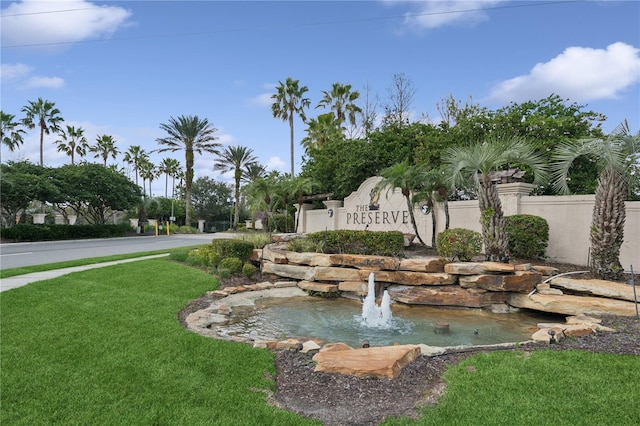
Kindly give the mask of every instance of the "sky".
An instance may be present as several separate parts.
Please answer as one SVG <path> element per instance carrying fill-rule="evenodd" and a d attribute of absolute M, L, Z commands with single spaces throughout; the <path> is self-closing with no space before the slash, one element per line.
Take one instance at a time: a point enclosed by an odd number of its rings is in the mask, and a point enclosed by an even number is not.
<path fill-rule="evenodd" d="M 416 88 L 411 108 L 411 120 L 440 121 L 437 104 L 449 96 L 496 110 L 511 103 L 545 99 L 553 93 L 608 117 L 602 128 L 608 133 L 626 118 L 634 134 L 640 129 L 640 1 L 511 1 L 489 0 L 447 1 L 200 1 L 1 1 L 0 103 L 2 111 L 23 118 L 22 107 L 39 98 L 54 102 L 66 124 L 83 128 L 90 145 L 103 133 L 113 136 L 121 153 L 138 144 L 149 153 L 159 147 L 155 139 L 167 136 L 159 125 L 181 115 L 196 115 L 211 122 L 222 145 L 247 146 L 267 169 L 290 172 L 289 124 L 272 116 L 271 105 L 276 86 L 290 77 L 309 89 L 306 95 L 312 103 L 306 115 L 311 118 L 328 111 L 315 107 L 334 82 L 346 84 L 375 100 L 380 110 L 388 103 L 394 75 L 402 75 Z M 12 153 L 2 146 L 2 162 L 26 160 L 39 164 L 39 131 L 27 130 L 23 147 Z M 196 155 L 195 176 L 228 181 L 232 178 L 213 171 L 214 154 Z M 44 164 L 55 167 L 70 163 L 70 157 L 57 151 L 55 135 L 45 135 Z M 305 123 L 295 120 L 295 171 L 300 172 L 303 150 L 298 142 L 305 136 Z M 184 162 L 184 152 L 151 153 L 150 158 L 156 165 L 169 156 Z M 153 182 L 153 195 L 164 196 L 164 176 Z M 114 162 L 128 170 L 120 154 Z M 98 162 L 91 154 L 85 159 Z"/>

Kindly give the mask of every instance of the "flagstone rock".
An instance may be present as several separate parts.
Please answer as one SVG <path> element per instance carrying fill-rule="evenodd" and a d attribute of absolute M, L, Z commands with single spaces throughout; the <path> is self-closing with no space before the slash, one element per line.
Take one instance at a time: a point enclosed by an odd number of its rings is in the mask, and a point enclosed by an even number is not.
<path fill-rule="evenodd" d="M 514 275 L 484 275 L 462 276 L 459 279 L 460 286 L 464 288 L 479 288 L 491 291 L 503 291 L 525 293 L 531 292 L 540 281 L 541 274 L 529 271 L 515 271 Z"/>
<path fill-rule="evenodd" d="M 389 270 L 394 271 L 398 269 L 400 262 L 397 258 L 383 256 L 363 255 L 339 254 L 332 254 L 329 255 L 332 265 L 337 266 L 350 266 L 359 269 L 365 269 L 371 271 Z"/>
<path fill-rule="evenodd" d="M 507 302 L 512 306 L 529 309 L 566 315 L 578 315 L 583 314 L 600 316 L 607 315 L 634 316 L 635 312 L 634 303 L 630 302 L 599 297 L 564 295 L 560 296 L 536 294 L 528 295 L 516 293 L 510 294 Z"/>
<path fill-rule="evenodd" d="M 313 280 L 314 278 L 315 269 L 313 267 L 307 266 L 284 264 L 268 263 L 263 264 L 263 273 L 274 274 L 282 277 L 293 278 L 299 280 Z"/>
<path fill-rule="evenodd" d="M 301 253 L 288 251 L 286 253 L 286 258 L 289 263 L 301 265 L 316 266 L 332 266 L 332 261 L 330 255 L 321 253 L 315 253 L 305 252 Z"/>
<path fill-rule="evenodd" d="M 262 259 L 262 260 L 278 264 L 284 264 L 288 263 L 285 250 L 273 248 L 272 246 L 268 245 L 261 249 L 254 249 L 254 256 L 257 256 L 258 260 Z"/>
<path fill-rule="evenodd" d="M 298 287 L 304 290 L 325 293 L 337 293 L 339 289 L 338 285 L 334 284 L 321 283 L 309 281 L 303 281 L 298 282 Z"/>
<path fill-rule="evenodd" d="M 346 281 L 338 283 L 338 287 L 341 292 L 349 292 L 354 293 L 361 296 L 365 296 L 368 291 L 368 283 L 364 281 Z"/>
<path fill-rule="evenodd" d="M 504 292 L 491 292 L 481 289 L 467 289 L 456 286 L 408 286 L 392 285 L 387 288 L 391 299 L 401 303 L 410 304 L 441 306 L 454 306 L 476 308 L 484 307 L 499 303 L 503 303 L 507 301 L 509 294 Z"/>
<path fill-rule="evenodd" d="M 472 275 L 485 274 L 493 272 L 500 273 L 511 273 L 515 272 L 515 266 L 512 264 L 496 262 L 460 262 L 458 263 L 449 263 L 445 265 L 444 272 L 452 274 L 465 275 Z"/>
<path fill-rule="evenodd" d="M 403 285 L 412 285 L 419 286 L 424 285 L 428 286 L 437 285 L 446 285 L 455 284 L 458 278 L 457 276 L 445 273 L 426 273 L 406 271 L 379 271 L 374 273 L 374 278 L 376 282 L 384 282 Z M 364 280 L 368 279 L 369 273 L 373 271 L 364 271 L 363 269 L 360 273 L 360 279 Z"/>
<path fill-rule="evenodd" d="M 441 257 L 428 257 L 426 258 L 421 258 L 401 259 L 399 263 L 399 270 L 402 271 L 429 272 L 429 273 L 444 272 L 445 259 Z"/>
<path fill-rule="evenodd" d="M 582 293 L 610 298 L 630 301 L 634 302 L 633 286 L 623 283 L 614 282 L 594 279 L 590 280 L 573 279 L 565 277 L 559 277 L 551 280 L 550 284 L 555 287 L 565 290 L 569 290 L 573 292 Z"/>
<path fill-rule="evenodd" d="M 420 354 L 420 345 L 398 345 L 396 346 L 375 347 L 340 350 L 322 350 L 311 358 L 316 364 L 315 371 L 344 374 L 359 377 L 373 377 L 393 379 L 399 375 L 404 367 L 414 361 Z"/>
<path fill-rule="evenodd" d="M 313 279 L 317 281 L 361 281 L 360 274 L 361 270 L 348 268 L 330 267 L 315 267 L 314 272 Z"/>

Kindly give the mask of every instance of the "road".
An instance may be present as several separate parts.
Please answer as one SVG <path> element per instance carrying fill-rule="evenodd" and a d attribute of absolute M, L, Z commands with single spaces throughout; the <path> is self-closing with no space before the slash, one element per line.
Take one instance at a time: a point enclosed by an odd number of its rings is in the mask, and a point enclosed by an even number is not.
<path fill-rule="evenodd" d="M 5 269 L 96 257 L 169 249 L 202 244 L 206 244 L 215 238 L 228 238 L 233 235 L 226 233 L 215 233 L 211 234 L 178 234 L 170 236 L 143 236 L 119 238 L 26 243 L 8 243 L 0 244 L 0 269 Z"/>

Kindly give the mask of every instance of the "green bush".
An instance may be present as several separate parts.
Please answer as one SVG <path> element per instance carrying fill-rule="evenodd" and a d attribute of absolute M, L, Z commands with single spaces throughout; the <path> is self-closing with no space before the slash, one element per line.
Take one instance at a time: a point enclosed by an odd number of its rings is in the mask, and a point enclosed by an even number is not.
<path fill-rule="evenodd" d="M 294 216 L 290 214 L 287 216 L 283 214 L 273 214 L 269 220 L 268 229 L 273 230 L 276 232 L 294 232 L 295 223 L 294 220 Z"/>
<path fill-rule="evenodd" d="M 221 261 L 222 257 L 211 245 L 207 245 L 194 249 L 189 252 L 189 263 L 205 266 L 210 266 L 217 267 Z"/>
<path fill-rule="evenodd" d="M 187 234 L 193 234 L 197 233 L 197 229 L 193 227 L 184 225 L 178 228 L 178 233 Z"/>
<path fill-rule="evenodd" d="M 289 241 L 287 246 L 288 250 L 301 253 L 304 252 L 324 252 L 323 242 L 318 242 L 313 239 L 304 237 L 302 238 L 297 238 Z"/>
<path fill-rule="evenodd" d="M 531 215 L 516 215 L 505 217 L 505 226 L 508 237 L 508 248 L 511 256 L 515 258 L 533 259 L 537 258 L 544 259 L 549 239 L 549 226 L 546 220 L 542 217 Z"/>
<path fill-rule="evenodd" d="M 213 239 L 211 246 L 213 250 L 220 254 L 222 260 L 223 259 L 233 257 L 240 259 L 243 263 L 249 261 L 253 253 L 254 246 L 252 242 L 240 240 L 241 239 Z"/>
<path fill-rule="evenodd" d="M 398 231 L 381 232 L 367 231 L 341 230 L 327 231 L 308 234 L 307 238 L 319 247 L 323 247 L 323 253 L 341 253 L 371 255 L 392 256 L 404 256 L 404 237 L 402 233 Z"/>
<path fill-rule="evenodd" d="M 241 259 L 234 257 L 228 257 L 221 260 L 219 264 L 219 269 L 225 269 L 229 270 L 232 275 L 240 273 L 243 269 L 243 262 Z"/>
<path fill-rule="evenodd" d="M 461 261 L 471 261 L 473 257 L 479 255 L 482 249 L 482 237 L 480 233 L 471 230 L 460 228 L 452 228 L 444 231 L 437 235 L 436 243 L 438 253 L 451 262 L 457 258 Z"/>
<path fill-rule="evenodd" d="M 253 248 L 260 249 L 262 248 L 271 242 L 271 235 L 267 233 L 263 232 L 253 232 L 251 233 L 247 233 L 237 236 L 236 239 L 240 239 L 244 241 L 250 242 L 253 246 Z"/>
<path fill-rule="evenodd" d="M 250 278 L 256 273 L 257 269 L 254 265 L 250 263 L 247 263 L 243 265 L 242 269 L 242 273 L 248 278 Z"/>
<path fill-rule="evenodd" d="M 69 225 L 41 224 L 18 224 L 8 228 L 4 228 L 0 229 L 0 235 L 2 239 L 18 242 L 25 241 L 51 241 L 77 239 L 100 238 L 122 237 L 134 233 L 129 223 L 125 224 Z"/>
<path fill-rule="evenodd" d="M 231 276 L 231 271 L 228 269 L 222 268 L 218 268 L 217 272 L 220 279 L 229 279 Z"/>

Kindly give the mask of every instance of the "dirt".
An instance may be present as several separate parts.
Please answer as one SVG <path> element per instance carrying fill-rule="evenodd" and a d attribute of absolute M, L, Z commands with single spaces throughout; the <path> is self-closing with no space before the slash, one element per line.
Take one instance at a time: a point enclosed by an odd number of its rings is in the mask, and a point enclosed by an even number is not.
<path fill-rule="evenodd" d="M 321 420 L 325 425 L 377 425 L 390 417 L 416 417 L 421 406 L 436 404 L 439 397 L 445 390 L 445 384 L 442 377 L 448 366 L 456 364 L 473 355 L 474 350 L 431 357 L 422 356 L 405 368 L 396 379 L 362 378 L 314 371 L 313 355 L 290 351 L 279 351 L 275 353 L 276 380 L 276 393 L 270 400 L 276 405 L 309 418 Z M 573 349 L 614 354 L 627 354 L 640 356 L 640 321 L 634 317 L 620 317 L 611 316 L 603 318 L 603 324 L 618 331 L 567 339 L 555 344 L 529 344 L 521 346 L 516 350 L 532 351 L 541 349 L 562 350 Z M 180 312 L 179 318 L 182 323 L 188 314 L 209 305 L 215 299 L 208 295 L 192 302 Z M 561 273 L 585 270 L 584 266 L 537 261 L 533 263 L 556 267 Z M 223 282 L 222 287 L 247 283 L 245 278 L 236 278 Z M 424 249 L 415 251 L 409 255 L 428 255 L 430 251 Z M 594 278 L 589 272 L 573 277 L 586 279 Z M 270 277 L 255 277 L 251 282 L 264 281 Z M 516 263 L 530 262 L 526 259 L 518 259 Z"/>

